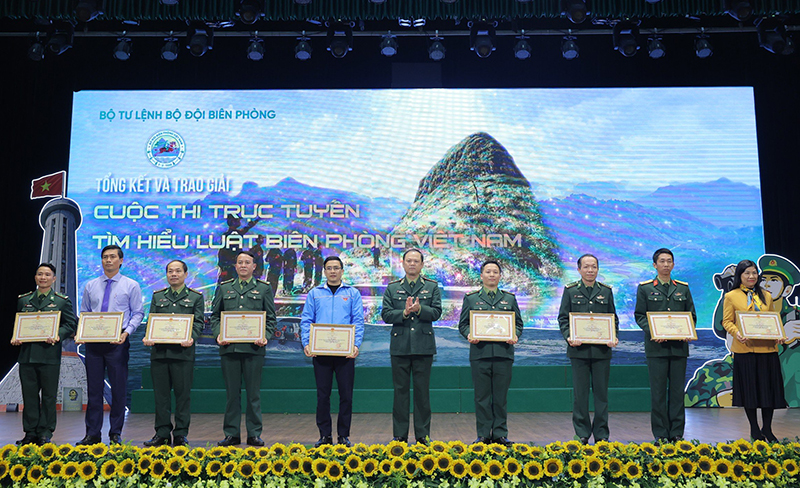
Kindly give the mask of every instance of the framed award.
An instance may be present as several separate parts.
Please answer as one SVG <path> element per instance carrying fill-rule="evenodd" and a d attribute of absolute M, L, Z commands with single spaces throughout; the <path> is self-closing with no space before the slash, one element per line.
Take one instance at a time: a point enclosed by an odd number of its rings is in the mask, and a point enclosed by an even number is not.
<path fill-rule="evenodd" d="M 652 339 L 677 340 L 696 340 L 697 336 L 694 321 L 690 312 L 647 312 L 647 318 Z"/>
<path fill-rule="evenodd" d="M 16 314 L 13 333 L 12 340 L 23 342 L 42 342 L 57 337 L 61 311 L 54 312 L 21 312 Z"/>
<path fill-rule="evenodd" d="M 75 340 L 76 342 L 97 343 L 106 343 L 118 341 L 121 335 L 123 322 L 124 312 L 82 312 L 80 315 Z"/>
<path fill-rule="evenodd" d="M 258 340 L 265 340 L 265 330 L 266 312 L 262 311 L 222 311 L 220 318 L 220 333 L 222 342 L 239 343 L 253 343 Z"/>
<path fill-rule="evenodd" d="M 470 310 L 470 335 L 473 340 L 504 342 L 517 339 L 515 328 L 515 312 L 495 311 L 482 311 Z"/>
<path fill-rule="evenodd" d="M 190 314 L 151 313 L 148 318 L 145 340 L 163 344 L 178 344 L 188 341 L 191 337 L 194 316 Z"/>
<path fill-rule="evenodd" d="M 577 340 L 583 343 L 594 344 L 606 344 L 610 342 L 614 342 L 616 338 L 615 331 L 615 318 L 614 314 L 600 313 L 595 314 L 591 313 L 569 313 L 570 337 L 573 341 Z"/>
<path fill-rule="evenodd" d="M 736 320 L 740 327 L 741 334 L 747 339 L 768 339 L 777 340 L 786 338 L 782 321 L 779 313 L 770 311 L 760 311 L 756 312 L 744 311 L 736 311 Z"/>
<path fill-rule="evenodd" d="M 351 356 L 355 351 L 354 341 L 355 335 L 355 327 L 351 324 L 311 324 L 309 344 L 310 351 L 312 355 L 323 356 Z"/>

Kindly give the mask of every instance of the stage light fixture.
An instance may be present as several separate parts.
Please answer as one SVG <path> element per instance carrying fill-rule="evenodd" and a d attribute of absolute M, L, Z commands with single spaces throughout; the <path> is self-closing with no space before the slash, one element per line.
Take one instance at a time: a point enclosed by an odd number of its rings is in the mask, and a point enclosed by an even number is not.
<path fill-rule="evenodd" d="M 589 13 L 589 6 L 587 0 L 561 0 L 561 7 L 562 15 L 564 15 L 573 23 L 578 24 L 585 21 Z"/>
<path fill-rule="evenodd" d="M 75 8 L 76 19 L 81 22 L 88 22 L 94 19 L 103 13 L 104 8 L 102 0 L 85 0 L 81 1 L 78 1 Z"/>
<path fill-rule="evenodd" d="M 443 3 L 448 4 L 453 4 L 457 2 L 457 0 L 440 0 L 442 4 Z"/>
<path fill-rule="evenodd" d="M 112 53 L 114 58 L 118 60 L 124 61 L 129 59 L 131 55 L 131 39 L 124 36 L 124 32 L 122 37 L 118 38 L 117 41 L 118 41 Z"/>
<path fill-rule="evenodd" d="M 168 61 L 173 61 L 178 58 L 179 48 L 179 43 L 177 38 L 171 36 L 165 39 L 165 43 L 161 50 L 161 58 Z"/>
<path fill-rule="evenodd" d="M 298 39 L 298 43 L 295 48 L 295 58 L 299 60 L 304 61 L 310 59 L 312 55 L 312 47 L 310 43 L 310 38 L 305 36 L 305 31 L 302 36 L 297 38 Z"/>
<path fill-rule="evenodd" d="M 249 25 L 254 24 L 260 17 L 264 15 L 262 2 L 258 0 L 240 0 L 240 5 L 237 14 L 242 22 Z"/>
<path fill-rule="evenodd" d="M 353 38 L 352 29 L 352 25 L 341 22 L 335 22 L 330 24 L 327 34 L 328 45 L 327 49 L 334 58 L 340 59 L 345 57 L 349 51 L 352 51 L 352 42 Z"/>
<path fill-rule="evenodd" d="M 778 18 L 773 17 L 771 18 L 763 18 L 758 21 L 757 26 L 757 32 L 759 45 L 766 50 L 774 54 L 786 54 L 793 52 L 793 44 L 789 53 L 786 52 L 789 38 L 784 25 Z"/>
<path fill-rule="evenodd" d="M 660 3 L 661 0 L 646 0 L 648 4 L 649 3 L 651 4 Z"/>
<path fill-rule="evenodd" d="M 648 54 L 650 58 L 654 59 L 658 59 L 662 58 L 666 55 L 666 51 L 665 46 L 661 38 L 657 36 L 653 36 L 648 39 Z"/>
<path fill-rule="evenodd" d="M 67 23 L 63 28 L 59 28 L 50 38 L 47 43 L 47 48 L 52 52 L 59 56 L 72 47 L 74 36 L 74 31 L 71 24 Z"/>
<path fill-rule="evenodd" d="M 619 51 L 624 57 L 633 57 L 640 48 L 638 42 L 639 28 L 637 24 L 629 21 L 621 21 L 616 24 L 613 29 L 612 37 L 615 50 Z"/>
<path fill-rule="evenodd" d="M 429 58 L 434 61 L 440 61 L 444 59 L 446 51 L 445 47 L 443 43 L 443 38 L 439 36 L 438 30 L 436 30 L 436 35 L 430 38 L 432 42 L 431 43 L 428 49 Z"/>
<path fill-rule="evenodd" d="M 752 16 L 753 8 L 751 1 L 733 0 L 724 0 L 724 8 L 726 13 L 736 20 L 741 22 Z"/>
<path fill-rule="evenodd" d="M 491 23 L 483 21 L 479 22 L 470 23 L 470 49 L 476 53 L 479 58 L 488 58 L 496 48 L 494 45 L 495 33 L 495 26 Z"/>
<path fill-rule="evenodd" d="M 213 30 L 204 24 L 202 25 L 195 25 L 190 31 L 189 41 L 187 47 L 192 55 L 196 57 L 200 57 L 213 48 Z"/>
<path fill-rule="evenodd" d="M 37 31 L 36 36 L 34 41 L 28 49 L 27 54 L 29 58 L 34 61 L 39 61 L 43 60 L 46 51 L 44 43 L 40 39 L 39 33 Z"/>
<path fill-rule="evenodd" d="M 170 6 L 174 5 L 177 5 L 179 2 L 179 0 L 159 0 L 161 4 Z"/>
<path fill-rule="evenodd" d="M 695 42 L 695 51 L 698 58 L 704 59 L 710 57 L 713 53 L 713 47 L 708 36 L 704 34 L 701 34 L 696 37 Z"/>
<path fill-rule="evenodd" d="M 562 41 L 561 50 L 563 58 L 569 60 L 577 59 L 579 56 L 579 49 L 576 37 L 569 35 L 563 38 Z"/>
<path fill-rule="evenodd" d="M 789 55 L 794 53 L 795 49 L 794 43 L 792 37 L 791 37 L 787 35 L 786 40 L 786 45 L 784 49 L 782 54 L 785 55 Z"/>
<path fill-rule="evenodd" d="M 263 59 L 265 52 L 264 41 L 256 35 L 251 39 L 246 51 L 246 55 L 249 60 L 255 61 L 259 61 Z"/>
<path fill-rule="evenodd" d="M 380 44 L 380 50 L 381 54 L 387 57 L 393 56 L 397 53 L 399 45 L 398 44 L 395 36 L 391 34 L 391 30 L 386 35 L 382 36 L 382 40 Z"/>
<path fill-rule="evenodd" d="M 295 3 L 299 5 L 307 5 L 311 3 L 313 1 L 311 0 L 294 0 Z"/>
<path fill-rule="evenodd" d="M 514 47 L 514 54 L 516 59 L 523 60 L 528 59 L 532 56 L 532 51 L 531 47 L 527 41 L 528 37 L 524 35 L 524 30 L 522 30 L 521 35 L 517 37 L 518 41 Z"/>
<path fill-rule="evenodd" d="M 371 3 L 377 4 L 381 4 L 385 3 L 386 0 L 370 0 Z"/>

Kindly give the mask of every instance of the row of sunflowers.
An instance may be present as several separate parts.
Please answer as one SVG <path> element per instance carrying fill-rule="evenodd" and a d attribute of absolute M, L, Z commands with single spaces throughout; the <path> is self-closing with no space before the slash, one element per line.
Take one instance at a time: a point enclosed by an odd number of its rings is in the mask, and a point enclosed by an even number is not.
<path fill-rule="evenodd" d="M 543 446 L 516 444 L 509 446 L 433 441 L 428 445 L 393 442 L 386 445 L 357 444 L 350 448 L 340 445 L 309 448 L 300 444 L 277 444 L 262 448 L 174 447 L 141 448 L 129 445 L 58 446 L 54 444 L 17 446 L 8 445 L 0 449 L 0 486 L 77 487 L 104 487 L 163 486 L 173 488 L 277 488 L 338 485 L 349 488 L 393 487 L 424 488 L 483 488 L 550 487 L 554 488 L 605 487 L 767 487 L 800 486 L 800 442 L 767 443 L 762 441 L 737 440 L 716 445 L 686 441 L 669 444 L 602 442 L 586 446 L 576 441 L 556 442 Z"/>

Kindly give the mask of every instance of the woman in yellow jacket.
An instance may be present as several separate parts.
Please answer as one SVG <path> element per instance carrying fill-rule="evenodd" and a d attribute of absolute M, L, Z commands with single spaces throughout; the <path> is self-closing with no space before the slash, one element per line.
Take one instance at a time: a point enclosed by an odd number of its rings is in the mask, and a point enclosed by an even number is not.
<path fill-rule="evenodd" d="M 787 407 L 784 397 L 784 386 L 778 354 L 778 346 L 783 340 L 746 339 L 741 332 L 741 327 L 736 318 L 736 311 L 770 311 L 772 306 L 772 296 L 761 288 L 758 270 L 755 263 L 749 259 L 738 262 L 735 272 L 732 290 L 725 294 L 723 309 L 723 328 L 734 338 L 731 348 L 733 355 L 733 405 L 744 407 L 751 429 L 751 438 L 776 442 L 771 426 L 774 409 Z M 761 408 L 763 425 L 760 429 L 757 420 L 757 408 Z"/>

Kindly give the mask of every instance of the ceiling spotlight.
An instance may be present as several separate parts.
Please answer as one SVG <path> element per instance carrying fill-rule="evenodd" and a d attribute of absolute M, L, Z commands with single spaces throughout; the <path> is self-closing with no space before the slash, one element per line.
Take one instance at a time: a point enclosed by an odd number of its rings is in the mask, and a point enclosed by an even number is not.
<path fill-rule="evenodd" d="M 262 3 L 258 0 L 240 0 L 240 6 L 237 14 L 242 22 L 249 25 L 254 24 L 260 17 L 264 15 Z"/>
<path fill-rule="evenodd" d="M 173 61 L 178 58 L 179 47 L 179 43 L 177 38 L 171 36 L 165 39 L 165 43 L 161 50 L 161 58 L 168 61 Z"/>
<path fill-rule="evenodd" d="M 118 38 L 117 41 L 118 41 L 113 51 L 113 57 L 118 60 L 124 61 L 129 59 L 131 55 L 131 39 L 124 36 L 124 32 L 122 37 Z"/>
<path fill-rule="evenodd" d="M 703 34 L 699 34 L 695 40 L 695 51 L 698 58 L 704 59 L 710 57 L 713 53 L 713 47 L 707 35 Z"/>
<path fill-rule="evenodd" d="M 486 22 L 475 22 L 470 24 L 470 49 L 476 53 L 481 58 L 486 58 L 490 56 L 492 52 L 496 49 L 493 43 L 495 36 L 495 27 L 493 24 Z"/>
<path fill-rule="evenodd" d="M 579 49 L 576 37 L 569 35 L 563 38 L 561 47 L 562 55 L 565 59 L 570 60 L 575 59 L 579 57 Z"/>
<path fill-rule="evenodd" d="M 27 53 L 29 58 L 34 61 L 40 61 L 44 58 L 45 52 L 45 47 L 44 43 L 40 39 L 39 34 L 37 31 L 35 40 L 28 49 Z"/>
<path fill-rule="evenodd" d="M 652 4 L 658 3 L 662 0 L 646 0 L 648 4 L 649 3 Z"/>
<path fill-rule="evenodd" d="M 661 38 L 657 36 L 652 37 L 648 38 L 648 54 L 650 58 L 655 59 L 659 59 L 664 57 L 666 53 L 665 46 Z"/>
<path fill-rule="evenodd" d="M 640 48 L 638 44 L 639 27 L 635 23 L 628 21 L 623 21 L 617 23 L 614 27 L 612 37 L 615 50 L 619 51 L 624 57 L 633 57 Z"/>
<path fill-rule="evenodd" d="M 440 3 L 452 4 L 457 2 L 457 0 L 439 0 L 442 2 Z"/>
<path fill-rule="evenodd" d="M 103 13 L 103 0 L 91 0 L 89 1 L 78 1 L 75 10 L 76 19 L 81 22 L 88 22 L 94 19 Z"/>
<path fill-rule="evenodd" d="M 723 5 L 726 13 L 738 21 L 743 21 L 752 15 L 753 9 L 752 3 L 750 1 L 734 0 L 724 0 Z"/>
<path fill-rule="evenodd" d="M 299 5 L 306 5 L 310 4 L 312 0 L 294 0 L 295 3 Z"/>
<path fill-rule="evenodd" d="M 187 47 L 193 56 L 197 57 L 201 57 L 209 50 L 213 49 L 213 30 L 203 24 L 199 24 L 188 31 L 190 32 L 189 41 Z"/>
<path fill-rule="evenodd" d="M 531 56 L 532 51 L 531 47 L 527 41 L 528 37 L 524 35 L 524 30 L 522 30 L 521 35 L 517 37 L 518 41 L 514 47 L 514 54 L 516 59 L 522 60 L 529 59 Z"/>
<path fill-rule="evenodd" d="M 253 61 L 259 61 L 263 59 L 265 52 L 264 42 L 263 39 L 258 38 L 256 32 L 256 36 L 251 39 L 249 44 L 246 50 L 246 54 L 247 58 Z"/>
<path fill-rule="evenodd" d="M 392 35 L 390 30 L 387 35 L 382 36 L 382 40 L 380 44 L 380 50 L 381 54 L 387 57 L 394 56 L 397 52 L 399 46 L 396 40 L 396 36 Z"/>
<path fill-rule="evenodd" d="M 176 5 L 180 2 L 177 0 L 159 0 L 161 4 L 166 5 L 173 6 L 171 5 Z"/>
<path fill-rule="evenodd" d="M 342 22 L 334 22 L 329 26 L 327 36 L 328 45 L 327 49 L 334 58 L 340 59 L 345 57 L 349 51 L 352 51 L 352 42 L 353 38 L 352 27 L 350 24 L 346 24 Z"/>
<path fill-rule="evenodd" d="M 370 2 L 376 4 L 380 4 L 385 3 L 386 0 L 370 0 Z"/>
<path fill-rule="evenodd" d="M 788 42 L 789 38 L 784 25 L 778 18 L 772 17 L 770 18 L 763 18 L 758 21 L 757 26 L 757 32 L 759 44 L 761 47 L 774 54 L 787 54 L 786 49 L 789 44 Z M 790 51 L 793 52 L 793 44 Z"/>
<path fill-rule="evenodd" d="M 49 50 L 59 56 L 72 47 L 74 36 L 74 31 L 71 24 L 67 23 L 63 28 L 59 28 L 50 38 L 47 44 Z"/>
<path fill-rule="evenodd" d="M 302 36 L 297 38 L 299 42 L 298 43 L 295 48 L 295 58 L 299 60 L 307 60 L 311 58 L 312 52 L 312 47 L 310 43 L 310 38 L 305 36 L 305 31 Z"/>
<path fill-rule="evenodd" d="M 586 19 L 589 13 L 589 9 L 588 0 L 561 0 L 561 7 L 562 15 L 565 15 L 571 22 L 576 24 L 581 23 Z"/>
<path fill-rule="evenodd" d="M 444 59 L 446 50 L 443 42 L 443 38 L 438 35 L 438 30 L 436 30 L 436 35 L 431 38 L 431 43 L 428 49 L 429 58 L 434 61 L 440 61 Z"/>

